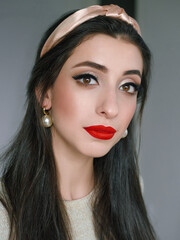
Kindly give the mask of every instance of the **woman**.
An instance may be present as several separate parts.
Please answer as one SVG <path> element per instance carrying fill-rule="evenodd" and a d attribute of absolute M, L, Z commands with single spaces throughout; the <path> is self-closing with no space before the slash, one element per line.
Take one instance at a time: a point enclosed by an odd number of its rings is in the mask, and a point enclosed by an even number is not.
<path fill-rule="evenodd" d="M 137 116 L 141 119 L 143 109 L 146 98 L 150 65 L 150 52 L 143 40 L 137 22 L 126 14 L 123 9 L 115 5 L 101 6 L 96 5 L 78 11 L 60 20 L 49 29 L 41 43 L 38 51 L 36 60 L 28 86 L 27 95 L 27 111 L 21 129 L 9 149 L 2 157 L 4 168 L 2 181 L 1 216 L 4 222 L 4 230 L 0 230 L 6 235 L 10 232 L 10 239 L 36 240 L 45 239 L 113 239 L 154 240 L 155 236 L 147 215 L 140 188 L 139 177 L 136 155 L 136 147 L 133 135 L 135 120 L 134 114 L 138 103 Z"/>

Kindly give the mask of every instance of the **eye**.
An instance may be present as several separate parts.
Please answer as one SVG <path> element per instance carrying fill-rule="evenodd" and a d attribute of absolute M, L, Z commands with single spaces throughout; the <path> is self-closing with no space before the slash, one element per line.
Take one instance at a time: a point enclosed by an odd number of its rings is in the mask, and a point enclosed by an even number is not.
<path fill-rule="evenodd" d="M 80 83 L 84 85 L 96 85 L 98 84 L 98 80 L 97 79 L 94 75 L 90 74 L 82 74 L 72 77 Z"/>
<path fill-rule="evenodd" d="M 120 90 L 121 90 L 128 93 L 133 94 L 139 91 L 140 87 L 140 85 L 130 82 L 129 82 L 127 83 L 126 83 L 120 86 Z"/>

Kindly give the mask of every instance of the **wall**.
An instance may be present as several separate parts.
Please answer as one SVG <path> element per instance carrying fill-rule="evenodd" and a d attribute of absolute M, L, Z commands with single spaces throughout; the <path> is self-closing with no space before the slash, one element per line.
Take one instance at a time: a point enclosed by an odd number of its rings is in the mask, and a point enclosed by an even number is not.
<path fill-rule="evenodd" d="M 179 188 L 180 184 L 180 159 L 179 155 L 180 141 L 180 78 L 180 22 L 179 18 L 180 6 L 180 0 L 174 0 L 170 1 L 166 0 L 138 0 L 137 10 L 139 22 L 142 30 L 142 34 L 152 51 L 153 57 L 152 83 L 147 106 L 146 106 L 143 124 L 142 135 L 141 168 L 145 186 L 144 193 L 150 214 L 160 239 L 165 240 L 176 240 L 180 239 L 180 192 Z"/>

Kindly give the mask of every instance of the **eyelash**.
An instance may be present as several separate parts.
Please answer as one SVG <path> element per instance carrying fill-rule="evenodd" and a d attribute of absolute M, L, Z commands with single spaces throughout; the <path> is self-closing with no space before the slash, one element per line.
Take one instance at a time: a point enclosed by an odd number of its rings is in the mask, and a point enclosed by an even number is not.
<path fill-rule="evenodd" d="M 72 77 L 79 82 L 81 84 L 85 86 L 94 85 L 98 84 L 98 80 L 97 79 L 94 75 L 87 73 L 86 74 L 82 74 Z M 85 83 L 84 84 L 83 80 L 87 79 L 85 80 L 89 79 L 91 81 L 93 80 L 97 83 L 95 84 L 89 84 L 89 82 Z"/>
<path fill-rule="evenodd" d="M 131 94 L 135 94 L 135 93 L 140 91 L 141 85 L 133 83 L 134 82 L 126 82 L 128 83 L 124 83 L 124 84 L 120 86 L 120 89 L 124 87 L 127 87 L 127 90 L 123 90 L 123 91 L 128 93 Z M 132 87 L 133 87 L 133 90 L 129 89 Z M 130 90 L 132 91 L 129 91 Z"/>
<path fill-rule="evenodd" d="M 83 74 L 82 74 L 72 77 L 76 80 L 81 84 L 84 86 L 98 85 L 98 80 L 94 75 L 87 73 Z M 133 83 L 134 82 L 128 82 L 124 83 L 124 84 L 120 86 L 120 90 L 121 90 L 128 93 L 133 95 L 134 94 L 140 90 L 141 86 L 141 85 Z M 90 82 L 84 83 L 83 80 L 87 79 L 85 80 L 89 79 L 90 81 Z M 93 80 L 96 82 L 95 84 L 89 83 Z M 128 89 L 126 90 L 122 90 L 123 87 L 125 87 Z M 133 87 L 133 91 L 132 92 L 131 87 Z M 128 91 L 131 90 L 131 92 Z M 129 86 L 129 90 L 128 88 Z"/>

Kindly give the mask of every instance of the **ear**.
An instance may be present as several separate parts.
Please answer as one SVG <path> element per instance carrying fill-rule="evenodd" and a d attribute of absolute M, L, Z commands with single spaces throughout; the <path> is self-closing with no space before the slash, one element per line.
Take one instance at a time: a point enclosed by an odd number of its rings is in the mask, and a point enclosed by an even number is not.
<path fill-rule="evenodd" d="M 47 111 L 48 110 L 51 108 L 52 104 L 52 93 L 51 89 L 52 88 L 48 89 L 45 95 L 41 105 L 43 109 L 43 107 L 45 107 Z M 36 89 L 35 92 L 37 99 L 40 104 L 41 101 L 41 95 L 39 89 Z"/>
<path fill-rule="evenodd" d="M 50 89 L 48 89 L 45 95 L 42 103 L 42 107 L 45 107 L 47 111 L 48 110 L 52 107 L 52 90 Z"/>

